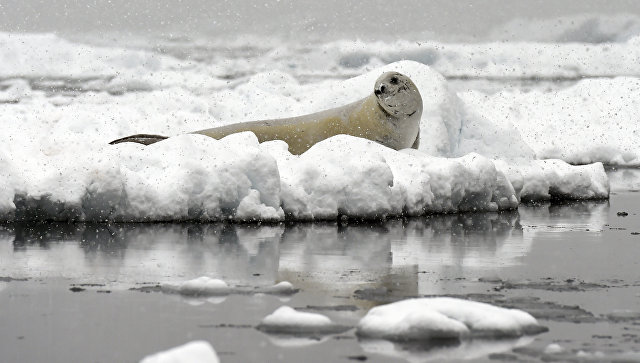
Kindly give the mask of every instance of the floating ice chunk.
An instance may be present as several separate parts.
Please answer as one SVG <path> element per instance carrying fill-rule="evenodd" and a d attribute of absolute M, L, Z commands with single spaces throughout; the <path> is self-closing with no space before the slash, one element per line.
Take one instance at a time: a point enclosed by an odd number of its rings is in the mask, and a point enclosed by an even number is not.
<path fill-rule="evenodd" d="M 139 363 L 219 363 L 219 359 L 213 347 L 207 341 L 193 341 L 183 345 L 150 355 L 142 359 Z"/>
<path fill-rule="evenodd" d="M 218 279 L 214 279 L 204 276 L 177 284 L 167 283 L 161 285 L 162 290 L 166 292 L 178 293 L 182 295 L 195 296 L 206 296 L 225 295 L 229 294 L 232 290 L 225 281 Z"/>
<path fill-rule="evenodd" d="M 537 160 L 522 168 L 525 182 L 521 194 L 522 200 L 568 199 L 578 200 L 583 199 L 605 199 L 609 197 L 609 180 L 601 163 L 574 166 L 560 160 Z"/>
<path fill-rule="evenodd" d="M 554 343 L 553 343 L 546 346 L 543 352 L 546 354 L 559 354 L 565 352 L 565 348 L 564 348 L 558 344 Z"/>
<path fill-rule="evenodd" d="M 500 308 L 489 304 L 447 297 L 410 299 L 372 308 L 357 326 L 357 334 L 364 337 L 397 340 L 461 339 L 468 337 L 499 338 L 504 337 L 516 337 L 528 334 L 535 334 L 546 330 L 529 314 L 520 310 Z"/>
<path fill-rule="evenodd" d="M 509 164 L 501 160 L 497 160 L 493 162 L 497 169 L 508 179 L 521 200 L 525 202 L 555 199 L 577 200 L 584 199 L 605 199 L 609 197 L 609 179 L 601 163 L 597 163 L 585 165 L 571 165 L 561 160 L 540 160 L 522 161 L 518 164 Z"/>
<path fill-rule="evenodd" d="M 269 315 L 265 317 L 257 327 L 257 329 L 268 333 L 283 334 L 329 334 L 342 332 L 351 328 L 333 323 L 328 317 L 320 314 L 305 312 L 300 312 L 288 306 L 282 306 Z"/>
<path fill-rule="evenodd" d="M 262 320 L 261 325 L 278 326 L 293 325 L 313 327 L 322 327 L 331 325 L 332 321 L 327 317 L 320 314 L 304 312 L 299 312 L 288 306 L 282 306 Z"/>

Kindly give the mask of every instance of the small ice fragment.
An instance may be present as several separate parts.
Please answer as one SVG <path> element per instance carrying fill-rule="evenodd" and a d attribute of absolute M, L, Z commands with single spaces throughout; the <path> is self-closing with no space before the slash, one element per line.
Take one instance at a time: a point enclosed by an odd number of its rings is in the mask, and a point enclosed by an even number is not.
<path fill-rule="evenodd" d="M 551 343 L 553 344 L 549 344 L 544 350 L 544 353 L 547 354 L 558 354 L 564 352 L 565 350 L 563 347 L 558 344 L 554 343 Z"/>
<path fill-rule="evenodd" d="M 193 341 L 183 345 L 150 355 L 142 359 L 139 363 L 219 363 L 219 359 L 213 347 L 207 341 Z"/>
<path fill-rule="evenodd" d="M 186 281 L 179 284 L 163 284 L 162 287 L 163 291 L 173 292 L 190 296 L 200 296 L 223 295 L 229 294 L 231 289 L 223 280 L 211 278 L 204 276 L 198 278 Z"/>
<path fill-rule="evenodd" d="M 287 334 L 328 334 L 342 332 L 350 328 L 333 323 L 329 318 L 321 314 L 305 312 L 300 312 L 288 306 L 282 306 L 269 315 L 265 317 L 257 327 L 257 329 L 270 333 Z"/>
<path fill-rule="evenodd" d="M 295 325 L 315 327 L 322 326 L 326 326 L 332 324 L 332 321 L 326 316 L 320 314 L 305 312 L 299 312 L 288 306 L 282 306 L 262 320 L 262 324 L 274 326 Z"/>

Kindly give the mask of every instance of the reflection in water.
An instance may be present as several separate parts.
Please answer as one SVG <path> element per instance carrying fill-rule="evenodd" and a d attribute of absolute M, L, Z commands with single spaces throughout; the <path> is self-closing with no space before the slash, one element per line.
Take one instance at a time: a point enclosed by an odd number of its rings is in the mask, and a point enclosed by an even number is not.
<path fill-rule="evenodd" d="M 230 284 L 246 287 L 267 286 L 286 279 L 302 292 L 291 297 L 291 306 L 301 307 L 312 305 L 336 321 L 353 326 L 366 309 L 382 302 L 423 294 L 468 293 L 465 283 L 496 270 L 522 263 L 524 258 L 535 253 L 534 244 L 541 233 L 560 236 L 555 229 L 600 231 L 607 222 L 608 203 L 579 202 L 559 205 L 522 206 L 518 211 L 498 213 L 473 213 L 390 220 L 376 223 L 318 223 L 262 225 L 210 224 L 0 224 L 0 294 L 6 295 L 1 277 L 41 279 L 63 278 L 63 284 L 106 284 L 109 290 L 126 289 L 159 282 L 177 282 L 205 275 L 226 280 Z M 470 359 L 508 350 L 528 343 L 532 337 L 515 340 L 482 341 L 472 340 L 449 346 L 410 346 L 382 341 L 359 341 L 365 352 L 385 355 L 413 362 Z M 177 296 L 169 296 L 208 309 L 215 303 L 221 311 L 238 302 L 262 307 L 274 301 L 252 297 L 222 297 L 187 299 Z M 280 346 L 301 346 L 335 340 L 326 337 L 322 340 L 292 339 L 268 335 L 272 344 Z M 330 310 L 337 306 L 354 308 L 346 310 Z M 237 310 L 244 311 L 247 306 L 239 305 Z"/>
<path fill-rule="evenodd" d="M 606 199 L 602 201 L 575 201 L 567 203 L 555 204 L 547 204 L 535 206 L 520 206 L 519 212 L 524 230 L 531 232 L 552 232 L 583 231 L 598 232 L 602 231 L 604 225 L 608 223 L 608 217 L 609 203 Z"/>
<path fill-rule="evenodd" d="M 627 191 L 640 192 L 640 169 L 620 168 L 610 168 L 607 172 L 612 192 L 622 192 Z"/>
<path fill-rule="evenodd" d="M 424 346 L 420 344 L 409 344 L 395 343 L 383 340 L 364 340 L 359 342 L 365 352 L 372 353 L 381 354 L 396 358 L 400 358 L 410 362 L 451 361 L 468 360 L 481 358 L 496 353 L 508 352 L 515 348 L 530 344 L 536 338 L 528 336 L 517 339 L 487 340 L 469 340 L 450 345 Z"/>
<path fill-rule="evenodd" d="M 204 224 L 16 224 L 0 226 L 0 276 L 25 277 L 66 277 L 81 282 L 103 283 L 127 288 L 142 283 L 181 281 L 204 275 L 223 279 L 234 285 L 262 286 L 286 279 L 306 291 L 332 291 L 328 296 L 353 296 L 355 289 L 367 294 L 410 296 L 434 292 L 429 289 L 435 280 L 443 277 L 476 276 L 479 270 L 500 268 L 520 263 L 529 250 L 535 234 L 555 226 L 600 230 L 605 222 L 609 204 L 605 202 L 579 202 L 570 204 L 521 207 L 519 211 L 496 213 L 473 213 L 450 215 L 438 215 L 409 219 L 397 219 L 374 223 L 315 223 L 266 225 Z"/>

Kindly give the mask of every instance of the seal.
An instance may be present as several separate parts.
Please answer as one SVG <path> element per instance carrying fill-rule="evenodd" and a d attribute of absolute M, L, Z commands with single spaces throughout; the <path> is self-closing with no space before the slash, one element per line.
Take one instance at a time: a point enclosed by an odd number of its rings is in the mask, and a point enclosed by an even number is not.
<path fill-rule="evenodd" d="M 417 149 L 419 144 L 419 128 L 423 105 L 421 96 L 416 86 L 408 77 L 397 72 L 386 72 L 376 80 L 372 94 L 356 102 L 343 106 L 311 114 L 283 119 L 253 121 L 222 126 L 193 132 L 217 139 L 236 133 L 248 131 L 253 132 L 260 142 L 275 140 L 282 140 L 287 143 L 292 154 L 301 154 L 318 142 L 336 135 L 343 134 L 369 139 L 396 150 L 413 147 Z M 148 145 L 168 138 L 160 135 L 138 134 L 115 140 L 110 143 L 135 142 Z"/>

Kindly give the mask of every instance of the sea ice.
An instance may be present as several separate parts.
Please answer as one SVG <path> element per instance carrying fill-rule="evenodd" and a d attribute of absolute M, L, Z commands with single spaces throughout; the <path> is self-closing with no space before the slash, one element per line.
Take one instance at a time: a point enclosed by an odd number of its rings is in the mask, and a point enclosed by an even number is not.
<path fill-rule="evenodd" d="M 605 133 L 604 116 L 613 110 L 607 103 L 618 90 L 636 86 L 629 80 L 612 80 L 608 83 L 580 83 L 566 92 L 576 110 L 580 108 L 579 98 L 596 88 L 601 96 L 595 134 L 579 133 L 575 140 L 562 144 L 559 138 L 575 131 L 565 127 L 549 95 L 539 94 L 546 105 L 540 115 L 550 118 L 536 123 L 511 111 L 492 110 L 487 105 L 514 104 L 526 111 L 535 96 L 495 96 L 487 101 L 474 93 L 455 94 L 442 74 L 423 64 L 406 60 L 384 65 L 347 80 L 325 80 L 303 85 L 287 70 L 259 72 L 229 85 L 217 77 L 217 65 L 194 64 L 144 50 L 94 46 L 72 42 L 53 35 L 0 33 L 0 59 L 6 66 L 0 70 L 0 77 L 18 77 L 1 83 L 0 108 L 0 216 L 1 220 L 124 221 L 220 220 L 265 221 L 334 219 L 340 216 L 365 218 L 445 212 L 514 210 L 522 200 L 606 198 L 610 190 L 602 164 L 572 166 L 558 160 L 534 160 L 534 156 L 560 158 L 579 163 L 597 161 L 634 165 L 637 159 L 633 124 L 633 102 L 620 101 L 626 111 L 618 117 L 620 129 L 606 139 L 605 148 L 597 149 L 587 136 Z M 390 69 L 409 75 L 419 88 L 424 100 L 420 150 L 392 150 L 367 140 L 341 135 L 322 141 L 300 156 L 290 154 L 284 142 L 273 141 L 260 144 L 253 133 L 241 133 L 218 140 L 186 132 L 241 121 L 299 115 L 343 105 L 368 95 L 377 76 Z M 147 147 L 134 144 L 107 145 L 112 139 L 140 132 L 173 136 L 167 140 Z M 83 91 L 72 96 L 64 93 L 48 94 L 41 82 L 59 82 L 63 78 L 80 84 Z M 559 149 L 544 148 L 542 132 L 548 133 Z M 579 140 L 588 144 L 586 153 L 574 150 Z M 617 150 L 611 140 L 626 133 Z"/>
<path fill-rule="evenodd" d="M 497 124 L 510 123 L 514 125 L 525 143 L 531 147 L 539 159 L 559 159 L 575 164 L 585 164 L 599 162 L 612 165 L 636 167 L 640 165 L 640 125 L 636 122 L 640 105 L 640 84 L 637 78 L 627 77 L 619 77 L 610 79 L 586 79 L 564 89 L 545 92 L 538 90 L 528 92 L 516 91 L 502 91 L 492 95 L 471 91 L 458 94 L 468 108 Z"/>
<path fill-rule="evenodd" d="M 489 304 L 447 297 L 437 297 L 435 298 L 421 298 L 404 300 L 397 302 L 372 308 L 360 321 L 357 327 L 357 334 L 362 337 L 404 341 L 415 340 L 446 339 L 461 339 L 469 337 L 495 338 L 512 337 L 539 333 L 546 330 L 529 314 L 521 310 L 500 308 Z"/>

